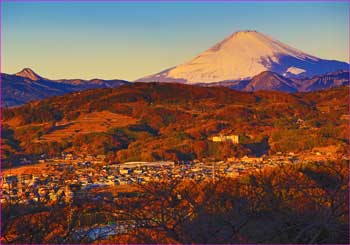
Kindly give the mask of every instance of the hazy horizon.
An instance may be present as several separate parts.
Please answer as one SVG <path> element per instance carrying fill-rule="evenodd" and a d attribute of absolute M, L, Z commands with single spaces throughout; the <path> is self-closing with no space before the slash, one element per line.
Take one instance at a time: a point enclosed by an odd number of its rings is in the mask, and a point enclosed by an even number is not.
<path fill-rule="evenodd" d="M 241 30 L 256 30 L 312 55 L 322 58 L 349 62 L 349 23 L 348 2 L 342 2 L 278 2 L 255 3 L 251 2 L 199 3 L 172 2 L 168 3 L 99 2 L 2 2 L 2 64 L 1 71 L 7 73 L 15 73 L 26 67 L 31 68 L 40 75 L 51 79 L 68 78 L 90 79 L 94 78 L 134 80 L 163 70 L 187 61 L 234 32 Z"/>

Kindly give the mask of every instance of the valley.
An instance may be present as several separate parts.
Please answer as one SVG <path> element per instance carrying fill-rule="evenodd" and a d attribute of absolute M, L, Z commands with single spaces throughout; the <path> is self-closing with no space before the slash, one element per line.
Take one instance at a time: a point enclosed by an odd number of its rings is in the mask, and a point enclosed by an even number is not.
<path fill-rule="evenodd" d="M 282 3 L 271 1 L 169 1 L 0 1 L 1 27 L 0 120 L 1 124 L 0 189 L 1 222 L 0 244 L 350 244 L 349 223 L 350 100 L 349 27 L 349 4 L 342 1 L 293 1 Z"/>

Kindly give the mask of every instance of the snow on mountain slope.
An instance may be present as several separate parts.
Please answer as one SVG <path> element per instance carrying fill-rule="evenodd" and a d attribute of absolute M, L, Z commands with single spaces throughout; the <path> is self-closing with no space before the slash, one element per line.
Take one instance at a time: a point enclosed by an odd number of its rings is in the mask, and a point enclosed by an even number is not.
<path fill-rule="evenodd" d="M 341 69 L 348 69 L 348 63 L 321 59 L 298 50 L 280 42 L 264 34 L 254 31 L 240 31 L 235 33 L 193 59 L 187 62 L 154 75 L 139 79 L 138 81 L 143 82 L 153 81 L 166 82 L 197 83 L 208 83 L 224 81 L 240 80 L 249 79 L 258 74 L 264 71 L 271 71 L 288 77 L 305 76 L 311 76 Z"/>

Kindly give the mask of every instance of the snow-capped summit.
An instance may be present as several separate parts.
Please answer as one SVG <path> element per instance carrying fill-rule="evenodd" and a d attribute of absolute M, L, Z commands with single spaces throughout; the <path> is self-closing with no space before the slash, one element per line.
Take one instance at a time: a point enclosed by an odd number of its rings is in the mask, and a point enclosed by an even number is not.
<path fill-rule="evenodd" d="M 298 50 L 257 31 L 237 31 L 211 48 L 189 61 L 154 75 L 143 78 L 137 81 L 183 82 L 184 83 L 208 83 L 224 81 L 240 80 L 249 79 L 264 71 L 272 71 L 287 77 L 304 76 L 311 76 L 325 73 L 341 69 L 347 69 L 348 63 L 321 59 Z"/>

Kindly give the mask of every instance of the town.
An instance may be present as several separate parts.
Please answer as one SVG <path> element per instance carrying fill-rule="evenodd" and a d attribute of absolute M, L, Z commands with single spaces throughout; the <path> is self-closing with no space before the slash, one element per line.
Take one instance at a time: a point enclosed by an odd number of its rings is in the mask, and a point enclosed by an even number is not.
<path fill-rule="evenodd" d="M 166 178 L 175 179 L 192 179 L 199 182 L 205 180 L 209 180 L 216 181 L 223 177 L 240 178 L 250 173 L 267 168 L 271 168 L 285 164 L 295 164 L 301 162 L 323 160 L 332 156 L 323 155 L 321 152 L 312 152 L 308 154 L 308 159 L 292 152 L 285 154 L 279 153 L 271 156 L 253 157 L 245 156 L 241 158 L 229 158 L 224 161 L 220 161 L 213 159 L 207 159 L 187 161 L 131 162 L 108 164 L 104 160 L 104 156 L 90 156 L 82 157 L 74 155 L 70 153 L 63 153 L 60 158 L 48 159 L 39 160 L 37 164 L 20 167 L 16 169 L 10 169 L 4 172 L 1 177 L 1 184 L 2 188 L 1 203 L 11 203 L 32 204 L 38 202 L 52 203 L 61 202 L 69 203 L 76 199 L 87 198 L 97 199 L 101 198 L 101 190 L 110 190 L 112 194 L 107 198 L 112 199 L 130 195 L 134 189 L 134 186 L 141 185 L 153 181 L 160 181 Z M 39 168 L 35 168 L 38 164 Z"/>

